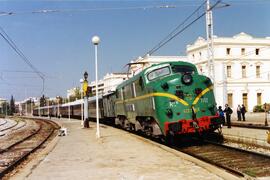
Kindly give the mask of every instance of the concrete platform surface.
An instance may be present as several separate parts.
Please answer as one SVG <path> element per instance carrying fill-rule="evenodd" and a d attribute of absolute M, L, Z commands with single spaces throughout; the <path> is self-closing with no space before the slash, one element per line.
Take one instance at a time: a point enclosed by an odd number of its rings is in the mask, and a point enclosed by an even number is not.
<path fill-rule="evenodd" d="M 101 125 L 101 138 L 97 140 L 95 135 L 96 131 L 96 126 L 92 123 L 90 124 L 91 128 L 87 129 L 82 129 L 79 120 L 60 120 L 62 126 L 68 128 L 68 136 L 58 137 L 58 141 L 55 146 L 47 156 L 36 165 L 32 165 L 32 167 L 27 167 L 11 179 L 43 180 L 61 179 L 66 180 L 73 179 L 117 179 L 124 180 L 163 179 L 197 179 L 212 180 L 223 179 L 204 168 L 199 166 L 192 162 L 183 159 L 175 154 L 158 147 L 124 131 L 107 126 Z"/>
<path fill-rule="evenodd" d="M 270 148 L 270 144 L 267 142 L 268 134 L 267 135 L 268 130 L 264 129 L 259 129 L 247 128 L 237 127 L 227 128 L 227 126 L 223 126 L 223 134 L 225 138 L 225 139 L 240 142 L 254 144 L 269 148 Z M 264 126 L 265 122 L 265 113 L 246 113 L 246 121 L 237 121 L 237 120 L 236 116 L 232 117 L 232 125 L 233 123 L 244 124 L 248 124 L 259 125 Z M 268 120 L 268 124 L 270 124 L 270 120 Z M 266 115 L 269 116 L 269 114 Z"/>
<path fill-rule="evenodd" d="M 267 141 L 267 136 L 268 138 L 267 131 L 269 130 L 255 129 L 248 128 L 234 127 L 230 128 L 230 129 L 225 126 L 222 131 L 224 136 L 225 140 L 232 140 L 238 142 L 253 144 L 265 147 L 270 148 L 270 144 Z"/>

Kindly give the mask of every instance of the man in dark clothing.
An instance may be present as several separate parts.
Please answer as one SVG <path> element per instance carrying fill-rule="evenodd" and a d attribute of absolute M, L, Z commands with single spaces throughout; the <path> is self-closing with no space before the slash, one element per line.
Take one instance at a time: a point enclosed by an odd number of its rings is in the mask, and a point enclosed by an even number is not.
<path fill-rule="evenodd" d="M 242 106 L 238 105 L 237 110 L 237 115 L 238 121 L 241 121 L 241 107 Z"/>
<path fill-rule="evenodd" d="M 224 111 L 226 115 L 227 127 L 230 128 L 231 128 L 231 114 L 233 113 L 232 109 L 227 105 L 229 104 L 226 104 L 225 107 Z"/>
<path fill-rule="evenodd" d="M 242 104 L 241 111 L 242 116 L 243 120 L 244 121 L 245 121 L 245 117 L 246 109 L 244 105 L 245 104 Z"/>

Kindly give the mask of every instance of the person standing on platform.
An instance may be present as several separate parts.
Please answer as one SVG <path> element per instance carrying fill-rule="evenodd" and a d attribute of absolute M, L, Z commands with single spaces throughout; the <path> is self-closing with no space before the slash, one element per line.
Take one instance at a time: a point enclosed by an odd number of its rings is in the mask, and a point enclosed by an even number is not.
<path fill-rule="evenodd" d="M 224 111 L 226 115 L 227 127 L 230 128 L 231 128 L 231 114 L 233 113 L 232 109 L 227 105 L 229 104 L 226 104 L 225 107 Z"/>
<path fill-rule="evenodd" d="M 222 124 L 224 125 L 225 124 L 225 120 L 224 113 L 221 106 L 218 107 L 219 116 L 220 116 L 222 120 Z"/>
<path fill-rule="evenodd" d="M 242 104 L 241 111 L 243 121 L 245 121 L 245 117 L 246 109 L 244 105 L 245 104 Z"/>
<path fill-rule="evenodd" d="M 241 121 L 241 107 L 242 106 L 238 105 L 237 110 L 237 116 L 238 120 L 236 121 Z"/>

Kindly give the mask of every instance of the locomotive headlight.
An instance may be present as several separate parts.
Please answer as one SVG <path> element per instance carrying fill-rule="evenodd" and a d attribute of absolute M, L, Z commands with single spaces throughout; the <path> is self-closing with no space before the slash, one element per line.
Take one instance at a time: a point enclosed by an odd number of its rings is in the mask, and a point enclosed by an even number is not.
<path fill-rule="evenodd" d="M 182 83 L 186 85 L 190 85 L 191 84 L 193 80 L 191 74 L 184 74 L 182 77 Z"/>

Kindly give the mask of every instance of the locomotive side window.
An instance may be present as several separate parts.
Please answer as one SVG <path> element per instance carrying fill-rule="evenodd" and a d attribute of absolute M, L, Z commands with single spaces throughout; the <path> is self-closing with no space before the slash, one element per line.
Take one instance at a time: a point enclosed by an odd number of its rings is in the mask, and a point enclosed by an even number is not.
<path fill-rule="evenodd" d="M 180 65 L 176 65 L 172 66 L 172 71 L 175 73 L 179 73 L 184 74 L 188 73 L 191 74 L 193 74 L 197 71 L 193 68 L 195 67 L 190 66 Z"/>
<path fill-rule="evenodd" d="M 119 93 L 118 89 L 116 89 L 116 93 L 114 94 L 116 94 L 116 98 L 119 98 Z"/>
<path fill-rule="evenodd" d="M 144 83 L 142 78 L 141 76 L 139 80 L 139 84 L 141 88 L 142 91 L 144 88 Z"/>
<path fill-rule="evenodd" d="M 124 98 L 127 99 L 132 98 L 132 90 L 131 83 L 130 85 L 126 85 L 124 88 Z"/>
<path fill-rule="evenodd" d="M 135 83 L 133 83 L 132 82 L 131 87 L 132 98 L 136 97 Z"/>
<path fill-rule="evenodd" d="M 154 70 L 149 73 L 148 73 L 147 77 L 149 81 L 153 80 L 160 77 L 165 76 L 170 74 L 170 69 L 167 65 L 167 67 L 164 67 L 157 69 Z"/>

